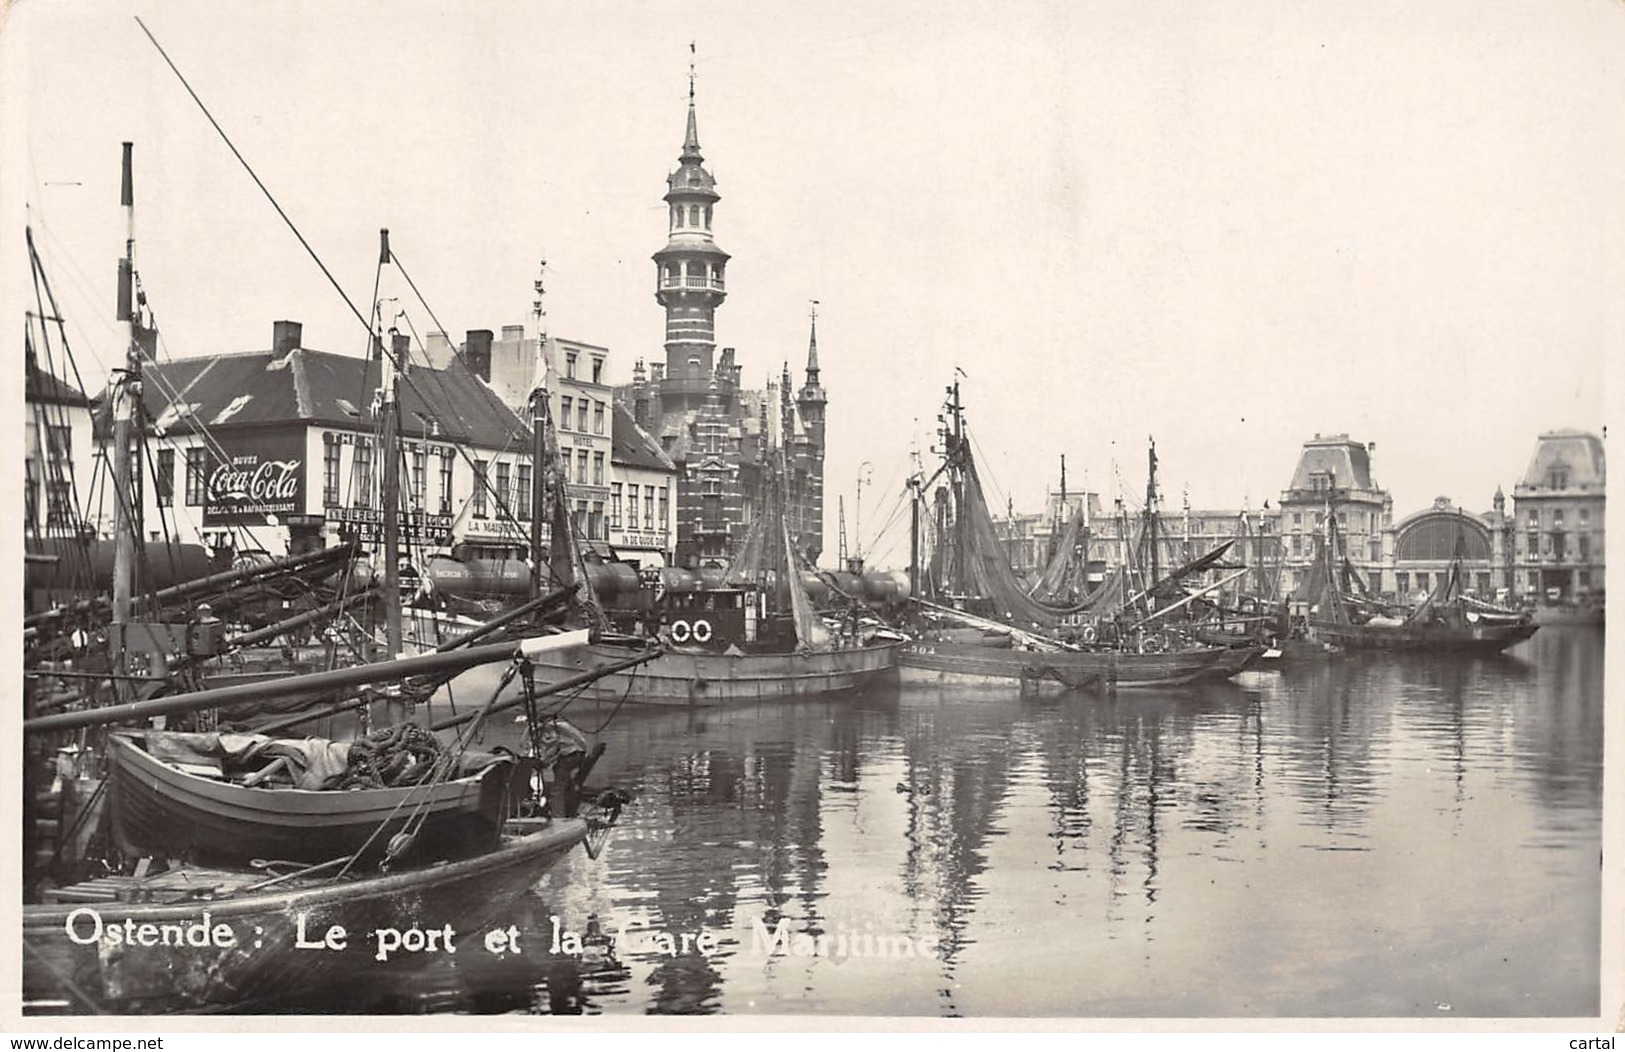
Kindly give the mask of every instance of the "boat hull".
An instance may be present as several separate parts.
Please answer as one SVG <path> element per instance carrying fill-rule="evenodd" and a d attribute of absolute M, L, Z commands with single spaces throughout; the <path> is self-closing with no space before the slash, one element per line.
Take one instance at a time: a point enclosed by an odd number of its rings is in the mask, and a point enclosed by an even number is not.
<path fill-rule="evenodd" d="M 903 644 L 899 652 L 900 679 L 905 683 L 1008 686 L 1015 683 L 1033 687 L 1049 686 L 1062 689 L 1111 689 L 1180 686 L 1196 682 L 1229 678 L 1253 662 L 1262 651 L 1258 648 L 1213 648 L 1157 654 L 1138 654 L 1110 651 L 1040 652 L 979 647 L 950 642 L 916 641 Z"/>
<path fill-rule="evenodd" d="M 511 839 L 492 851 L 471 858 L 400 873 L 299 888 L 280 887 L 175 904 L 109 902 L 26 905 L 22 911 L 24 1011 L 147 1013 L 186 1011 L 221 1005 L 247 1006 L 256 1001 L 318 988 L 368 967 L 404 968 L 445 952 L 397 952 L 384 964 L 376 964 L 378 929 L 452 929 L 460 952 L 485 952 L 480 941 L 488 929 L 507 925 L 504 910 L 589 833 L 584 819 L 557 820 L 538 832 Z M 223 925 L 231 932 L 233 946 L 211 937 L 205 943 L 132 945 L 108 933 L 131 922 L 139 938 L 142 925 L 197 926 L 206 915 L 211 932 Z M 348 933 L 344 950 L 315 949 L 335 924 Z M 68 937 L 70 917 L 75 938 Z"/>
<path fill-rule="evenodd" d="M 601 702 L 665 706 L 708 707 L 825 695 L 857 690 L 893 672 L 898 643 L 888 643 L 808 653 L 728 655 L 671 649 L 633 669 L 606 675 L 579 689 L 579 698 Z M 628 657 L 627 649 L 607 644 L 592 645 L 544 653 L 533 658 L 538 689 Z M 482 700 L 491 688 L 480 689 L 481 683 L 495 684 L 496 676 L 488 670 L 474 669 L 455 680 L 452 686 Z"/>
<path fill-rule="evenodd" d="M 1533 623 L 1454 626 L 1441 624 L 1397 625 L 1387 626 L 1355 625 L 1311 621 L 1310 630 L 1316 638 L 1331 645 L 1354 650 L 1423 651 L 1477 653 L 1495 653 L 1530 638 L 1540 626 Z"/>
<path fill-rule="evenodd" d="M 1534 608 L 1533 615 L 1534 622 L 1541 626 L 1586 626 L 1603 627 L 1606 622 L 1605 607 L 1567 607 L 1543 606 Z"/>
<path fill-rule="evenodd" d="M 131 856 L 157 855 L 216 865 L 239 865 L 257 859 L 318 863 L 362 850 L 364 859 L 381 856 L 391 838 L 410 821 L 422 823 L 411 848 L 420 857 L 455 857 L 489 849 L 497 843 L 515 765 L 502 761 L 473 776 L 421 787 L 343 791 L 251 788 L 188 773 L 158 760 L 137 744 L 137 735 L 109 735 L 113 784 L 110 795 L 114 834 L 122 851 Z"/>

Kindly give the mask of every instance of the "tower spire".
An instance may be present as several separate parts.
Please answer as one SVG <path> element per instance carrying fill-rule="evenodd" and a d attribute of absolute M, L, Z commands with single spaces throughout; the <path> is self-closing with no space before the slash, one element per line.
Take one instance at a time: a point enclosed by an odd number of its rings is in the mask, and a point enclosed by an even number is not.
<path fill-rule="evenodd" d="M 808 387 L 817 386 L 819 382 L 819 367 L 817 354 L 816 323 L 818 300 L 810 300 L 810 335 L 808 356 L 806 370 Z"/>
<path fill-rule="evenodd" d="M 684 145 L 680 160 L 684 162 L 692 161 L 696 163 L 703 161 L 697 135 L 697 122 L 695 102 L 695 42 L 691 40 L 690 46 L 689 83 L 687 121 Z"/>

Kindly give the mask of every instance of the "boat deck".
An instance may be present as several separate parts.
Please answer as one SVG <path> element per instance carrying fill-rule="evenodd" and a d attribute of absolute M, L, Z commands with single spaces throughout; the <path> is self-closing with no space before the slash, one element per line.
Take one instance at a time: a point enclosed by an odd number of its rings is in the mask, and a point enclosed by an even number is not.
<path fill-rule="evenodd" d="M 45 891 L 42 896 L 47 903 L 60 904 L 130 903 L 168 904 L 211 899 L 232 894 L 273 877 L 272 873 L 181 867 L 150 876 L 104 876 Z"/>

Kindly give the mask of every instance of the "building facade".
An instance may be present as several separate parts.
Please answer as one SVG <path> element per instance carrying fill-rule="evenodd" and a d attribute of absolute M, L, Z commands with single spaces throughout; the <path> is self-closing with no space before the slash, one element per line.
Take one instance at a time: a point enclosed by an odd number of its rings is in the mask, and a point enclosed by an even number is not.
<path fill-rule="evenodd" d="M 1513 519 L 1514 587 L 1520 595 L 1544 602 L 1563 604 L 1596 600 L 1606 588 L 1605 532 L 1606 464 L 1602 441 L 1592 434 L 1575 430 L 1561 430 L 1541 434 L 1521 481 L 1515 486 Z"/>
<path fill-rule="evenodd" d="M 382 363 L 381 347 L 368 359 L 305 349 L 299 322 L 275 322 L 272 350 L 146 364 L 142 394 L 151 451 L 150 482 L 141 488 L 148 539 L 202 544 L 215 550 L 258 550 L 274 555 L 298 553 L 345 539 L 376 544 L 382 526 L 382 471 L 376 401 Z M 528 431 L 523 421 L 466 372 L 409 365 L 396 383 L 400 417 L 400 481 L 403 551 L 421 550 L 467 539 L 528 544 L 531 474 Z M 395 360 L 408 360 L 405 337 L 396 337 Z"/>
<path fill-rule="evenodd" d="M 545 379 L 568 501 L 578 533 L 596 553 L 638 563 L 640 568 L 670 565 L 675 539 L 677 469 L 626 411 L 618 411 L 609 378 L 609 348 L 550 335 L 542 338 Z M 444 333 L 430 333 L 425 346 L 430 362 L 446 370 L 470 371 L 521 419 L 529 420 L 531 392 L 538 378 L 538 337 L 527 335 L 523 325 L 507 325 L 496 336 L 489 330 L 469 330 L 462 344 L 454 347 Z"/>
<path fill-rule="evenodd" d="M 1275 534 L 1281 539 L 1282 589 L 1288 591 L 1300 587 L 1307 578 L 1315 555 L 1315 538 L 1324 525 L 1325 515 L 1334 514 L 1350 562 L 1374 592 L 1392 592 L 1395 583 L 1385 571 L 1392 551 L 1392 496 L 1375 482 L 1371 470 L 1371 456 L 1375 446 L 1352 440 L 1346 433 L 1322 437 L 1318 433 L 1302 447 L 1290 485 L 1280 495 L 1275 514 Z"/>
<path fill-rule="evenodd" d="M 1462 587 L 1489 601 L 1511 586 L 1507 523 L 1503 496 L 1498 490 L 1491 512 L 1471 513 L 1442 495 L 1428 508 L 1403 518 L 1393 526 L 1394 542 L 1386 548 L 1391 554 L 1384 567 L 1383 580 L 1391 583 L 1388 590 L 1401 600 L 1416 600 L 1445 582 L 1453 561 L 1460 557 Z"/>
<path fill-rule="evenodd" d="M 96 447 L 93 440 L 91 402 L 83 393 L 39 366 L 30 344 L 26 357 L 24 435 L 24 529 L 26 539 L 76 536 L 86 528 L 97 529 L 89 490 Z M 107 502 L 110 532 L 111 501 Z"/>
<path fill-rule="evenodd" d="M 720 195 L 701 154 L 691 85 L 685 137 L 677 168 L 667 178 L 668 241 L 653 257 L 656 270 L 655 300 L 665 311 L 664 360 L 635 365 L 631 384 L 616 389 L 616 398 L 629 408 L 633 421 L 653 438 L 678 472 L 675 561 L 684 567 L 723 566 L 739 548 L 759 511 L 781 447 L 787 474 L 787 516 L 792 542 L 815 564 L 823 551 L 825 421 L 827 394 L 821 384 L 814 317 L 808 347 L 805 384 L 794 391 L 787 364 L 778 382 L 759 390 L 744 390 L 734 348 L 717 348 L 714 315 L 726 296 L 726 272 L 730 257 L 716 242 L 712 225 Z"/>

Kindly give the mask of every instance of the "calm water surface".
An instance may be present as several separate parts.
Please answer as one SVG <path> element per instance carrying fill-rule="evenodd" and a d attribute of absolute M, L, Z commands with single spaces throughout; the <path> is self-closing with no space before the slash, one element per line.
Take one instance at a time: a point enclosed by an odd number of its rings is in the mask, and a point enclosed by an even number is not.
<path fill-rule="evenodd" d="M 602 735 L 610 748 L 595 778 L 636 794 L 600 858 L 576 851 L 511 916 L 525 953 L 495 958 L 469 937 L 456 959 L 364 977 L 326 1000 L 279 1005 L 283 1011 L 1173 1016 L 1584 1016 L 1598 1013 L 1604 636 L 1594 629 L 1546 628 L 1530 641 L 1495 659 L 1355 657 L 1242 677 L 1213 687 L 1108 698 L 888 687 L 854 699 L 690 713 L 621 710 Z M 796 955 L 793 933 L 827 934 L 829 956 Z M 556 926 L 583 935 L 582 953 L 551 952 Z M 486 744 L 520 740 L 520 725 L 490 730 Z M 893 939 L 889 957 L 837 953 L 877 949 L 876 936 Z M 680 951 L 669 955 L 647 932 L 667 933 Z M 570 713 L 589 730 L 605 712 Z"/>

